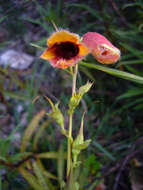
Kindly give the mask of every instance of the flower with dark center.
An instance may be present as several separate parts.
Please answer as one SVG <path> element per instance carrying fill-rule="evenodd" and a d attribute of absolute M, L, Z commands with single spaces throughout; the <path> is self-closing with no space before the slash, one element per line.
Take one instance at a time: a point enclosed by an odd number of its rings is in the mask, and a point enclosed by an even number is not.
<path fill-rule="evenodd" d="M 89 53 L 89 49 L 82 43 L 80 42 L 79 37 L 77 34 L 71 33 L 65 30 L 61 30 L 54 33 L 48 38 L 47 43 L 48 47 L 43 53 L 41 56 L 41 58 L 49 61 L 53 67 L 64 69 L 70 66 L 74 66 L 80 60 Z"/>

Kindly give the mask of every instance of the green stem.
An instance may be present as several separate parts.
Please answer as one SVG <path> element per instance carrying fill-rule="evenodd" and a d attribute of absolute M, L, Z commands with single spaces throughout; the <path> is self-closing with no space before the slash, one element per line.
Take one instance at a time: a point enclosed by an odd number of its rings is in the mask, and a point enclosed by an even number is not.
<path fill-rule="evenodd" d="M 71 167 L 72 155 L 71 145 L 72 131 L 72 115 L 74 114 L 70 114 L 69 119 L 69 132 L 68 137 L 69 135 L 68 142 L 68 148 L 67 163 L 67 178 L 69 176 Z"/>
<path fill-rule="evenodd" d="M 75 67 L 73 78 L 72 92 L 72 96 L 73 96 L 76 90 L 76 82 L 78 69 L 78 64 L 76 64 Z"/>
<path fill-rule="evenodd" d="M 71 142 L 72 136 L 72 125 L 73 113 L 70 113 L 69 118 L 69 127 L 68 136 L 68 140 L 67 155 L 67 179 L 69 175 L 71 170 L 72 162 L 72 146 Z M 76 83 L 78 68 L 78 64 L 76 64 L 73 76 L 72 92 L 72 97 L 76 91 Z"/>

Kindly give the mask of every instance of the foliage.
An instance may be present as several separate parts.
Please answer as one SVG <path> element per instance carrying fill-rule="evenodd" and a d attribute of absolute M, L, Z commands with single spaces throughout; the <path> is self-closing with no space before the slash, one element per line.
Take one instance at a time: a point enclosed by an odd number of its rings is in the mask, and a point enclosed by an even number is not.
<path fill-rule="evenodd" d="M 57 27 L 64 28 L 68 28 L 72 31 L 83 34 L 89 31 L 94 31 L 102 33 L 116 45 L 121 51 L 122 56 L 118 63 L 112 67 L 99 65 L 92 57 L 88 57 L 80 63 L 78 78 L 79 80 L 79 85 L 84 84 L 87 77 L 94 82 L 91 92 L 83 98 L 81 105 L 77 108 L 75 122 L 79 124 L 80 118 L 83 109 L 88 109 L 88 118 L 85 114 L 85 122 L 86 126 L 85 130 L 86 138 L 91 138 L 92 142 L 87 152 L 84 152 L 80 159 L 84 163 L 76 170 L 82 189 L 88 189 L 92 190 L 99 183 L 107 183 L 107 189 L 113 189 L 117 182 L 117 189 L 130 189 L 130 173 L 136 169 L 141 167 L 130 163 L 133 157 L 140 160 L 141 156 L 141 151 L 139 152 L 141 141 L 137 141 L 142 137 L 142 111 L 143 105 L 142 90 L 142 80 L 143 74 L 142 70 L 143 56 L 142 50 L 143 38 L 143 4 L 142 0 L 130 1 L 117 1 L 89 0 L 88 4 L 83 1 L 61 1 L 63 0 L 31 1 L 28 0 L 19 2 L 15 1 L 2 1 L 0 11 L 1 18 L 0 19 L 1 26 L 5 28 L 9 31 L 9 38 L 0 44 L 0 50 L 7 49 L 12 42 L 20 39 L 24 44 L 24 49 L 34 55 L 41 54 L 38 49 L 31 47 L 30 43 L 36 44 L 37 47 L 45 46 L 47 37 L 53 30 L 52 21 Z M 65 142 L 62 137 L 57 137 L 57 128 L 55 124 L 51 124 L 51 120 L 47 120 L 47 116 L 45 116 L 45 111 L 39 112 L 39 110 L 49 108 L 46 99 L 41 97 L 47 96 L 52 99 L 57 100 L 54 96 L 60 95 L 61 102 L 66 105 L 69 97 L 63 93 L 63 89 L 69 92 L 69 83 L 67 79 L 67 73 L 58 74 L 55 70 L 56 75 L 60 75 L 60 80 L 53 80 L 50 74 L 49 65 L 41 63 L 40 67 L 36 61 L 28 75 L 24 72 L 14 71 L 9 68 L 0 68 L 0 92 L 1 102 L 6 105 L 8 114 L 11 114 L 15 121 L 15 127 L 6 138 L 0 137 L 0 189 L 4 190 L 11 189 L 21 189 L 25 190 L 40 189 L 56 189 L 60 183 L 61 188 L 64 186 L 63 179 L 65 172 Z M 16 104 L 21 104 L 27 114 L 26 119 L 28 124 L 25 130 L 21 123 L 21 115 L 16 109 Z M 19 131 L 23 137 L 21 152 L 12 143 L 15 138 L 14 134 Z M 25 33 L 33 33 L 28 43 L 25 39 Z M 43 87 L 48 77 L 51 89 L 45 90 L 48 87 Z M 120 166 L 124 164 L 124 160 L 128 162 L 128 167 L 125 165 L 120 174 Z M 59 142 L 63 143 L 63 147 L 58 147 Z M 0 119 L 6 116 L 2 113 Z M 137 150 L 130 151 L 131 147 Z M 77 128 L 73 134 L 77 134 Z M 36 40 L 32 38 L 37 35 Z M 122 179 L 126 178 L 127 183 Z M 54 87 L 50 84 L 53 82 Z M 22 177 L 26 178 L 26 182 Z M 51 184 L 51 179 L 54 185 Z M 51 134 L 46 136 L 45 134 Z"/>

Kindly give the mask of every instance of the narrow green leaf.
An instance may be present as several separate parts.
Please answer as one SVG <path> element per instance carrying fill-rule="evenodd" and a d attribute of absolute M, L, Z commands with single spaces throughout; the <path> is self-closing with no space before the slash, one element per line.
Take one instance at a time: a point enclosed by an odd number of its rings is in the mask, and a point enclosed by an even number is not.
<path fill-rule="evenodd" d="M 60 185 L 62 183 L 64 176 L 64 163 L 65 159 L 64 161 L 64 155 L 63 157 L 64 153 L 63 146 L 60 146 L 58 153 L 57 168 L 58 178 Z"/>
<path fill-rule="evenodd" d="M 0 23 L 4 21 L 4 18 L 5 20 L 7 16 L 4 16 L 0 18 Z"/>
<path fill-rule="evenodd" d="M 94 9 L 90 7 L 86 4 L 79 3 L 81 4 L 77 3 L 71 3 L 66 6 L 70 7 L 74 7 L 84 9 L 88 11 L 89 13 L 98 19 L 100 19 L 101 21 L 102 18 L 98 12 Z"/>
<path fill-rule="evenodd" d="M 25 153 L 19 153 L 12 155 L 8 158 L 8 161 L 13 162 L 20 161 L 20 160 L 29 156 L 33 154 L 34 153 L 27 152 L 23 152 Z"/>
<path fill-rule="evenodd" d="M 39 112 L 32 120 L 25 131 L 24 134 L 21 145 L 21 152 L 24 152 L 25 151 L 30 139 L 34 132 L 36 128 L 37 128 L 40 121 L 42 119 L 46 112 L 47 111 L 43 110 Z"/>
<path fill-rule="evenodd" d="M 26 17 L 24 18 L 23 19 L 34 24 L 39 24 L 40 25 L 41 24 L 40 19 L 34 19 Z"/>
<path fill-rule="evenodd" d="M 114 113 L 119 113 L 123 111 L 123 110 L 130 109 L 128 108 L 136 105 L 136 104 L 141 103 L 142 105 L 143 101 L 143 98 L 140 98 L 136 99 L 136 100 L 129 103 L 121 107 L 121 109 L 117 109 L 119 110 Z"/>
<path fill-rule="evenodd" d="M 128 65 L 123 66 L 125 67 L 127 71 L 132 73 L 137 76 L 143 77 L 143 73 L 141 69 L 135 69 L 135 68 Z"/>
<path fill-rule="evenodd" d="M 137 105 L 132 109 L 137 110 L 142 110 L 143 108 L 143 101 L 142 104 Z"/>
<path fill-rule="evenodd" d="M 33 145 L 33 149 L 36 150 L 37 149 L 37 145 L 39 140 L 43 133 L 45 129 L 49 123 L 49 122 L 50 121 L 46 120 L 37 131 L 35 135 Z"/>
<path fill-rule="evenodd" d="M 125 61 L 120 61 L 120 64 L 119 62 L 118 67 L 121 65 L 125 65 L 138 64 L 143 64 L 143 59 L 141 59 L 137 60 L 139 59 L 135 60 Z"/>
<path fill-rule="evenodd" d="M 4 161 L 8 161 L 7 160 L 5 157 L 1 156 L 0 155 L 0 160 Z"/>
<path fill-rule="evenodd" d="M 107 157 L 114 161 L 116 160 L 112 155 L 112 154 L 107 151 L 103 146 L 96 141 L 91 142 L 94 143 L 92 144 L 107 156 Z"/>
<path fill-rule="evenodd" d="M 45 48 L 33 43 L 30 43 L 30 45 L 39 49 L 44 50 L 45 50 Z"/>
<path fill-rule="evenodd" d="M 36 155 L 37 158 L 41 158 L 50 159 L 57 159 L 58 157 L 58 153 L 56 152 L 46 152 L 44 153 L 40 153 Z"/>
<path fill-rule="evenodd" d="M 43 187 L 43 190 L 50 190 L 47 185 L 43 174 L 41 169 L 36 162 L 35 160 L 32 164 L 33 166 L 34 172 L 36 175 L 38 179 L 39 184 Z"/>
<path fill-rule="evenodd" d="M 21 168 L 20 166 L 19 171 L 22 175 L 27 181 L 34 189 L 35 190 L 43 190 L 43 189 L 37 181 L 37 178 L 30 173 L 25 169 L 22 167 Z"/>
<path fill-rule="evenodd" d="M 54 179 L 54 180 L 58 180 L 58 178 L 54 175 L 45 169 L 44 165 L 43 164 L 40 159 L 36 159 L 36 163 L 38 164 L 38 168 L 39 166 L 42 171 L 43 175 L 47 178 Z M 50 181 L 51 180 L 48 180 L 48 184 Z M 50 187 L 52 185 L 50 182 Z M 46 179 L 46 181 L 47 181 L 47 180 Z"/>
<path fill-rule="evenodd" d="M 108 67 L 95 64 L 89 64 L 84 62 L 80 62 L 80 64 L 89 68 L 95 69 L 105 72 L 114 76 L 116 76 L 120 78 L 128 80 L 134 82 L 141 84 L 143 84 L 143 77 L 138 76 L 130 73 L 114 69 Z"/>
<path fill-rule="evenodd" d="M 117 98 L 117 100 L 123 99 L 124 98 L 128 98 L 140 95 L 143 95 L 143 88 L 136 88 L 132 89 L 128 90 L 128 91 Z"/>
<path fill-rule="evenodd" d="M 44 176 L 51 179 L 57 180 L 57 177 L 51 173 L 45 170 L 44 169 L 43 174 Z"/>
<path fill-rule="evenodd" d="M 22 94 L 17 93 L 5 90 L 4 92 L 3 90 L 4 95 L 8 96 L 12 98 L 20 100 L 28 101 L 32 100 L 30 98 Z"/>
<path fill-rule="evenodd" d="M 130 52 L 137 57 L 142 59 L 143 55 L 142 51 L 140 51 L 124 43 L 120 42 L 120 45 L 126 49 Z M 141 55 L 141 53 L 142 53 L 142 54 Z"/>
<path fill-rule="evenodd" d="M 95 82 L 96 81 L 94 77 L 90 71 L 84 67 L 81 66 L 80 69 L 84 74 L 88 76 L 88 78 Z"/>

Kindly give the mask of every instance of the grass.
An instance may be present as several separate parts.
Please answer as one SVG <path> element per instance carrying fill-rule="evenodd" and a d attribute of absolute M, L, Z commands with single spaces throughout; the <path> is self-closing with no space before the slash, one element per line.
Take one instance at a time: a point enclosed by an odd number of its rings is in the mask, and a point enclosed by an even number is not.
<path fill-rule="evenodd" d="M 14 4 L 11 0 L 8 3 L 2 2 L 0 24 L 9 32 L 8 37 L 0 46 L 0 50 L 6 50 L 13 41 L 24 40 L 23 47 L 27 52 L 32 50 L 34 56 L 39 57 L 41 51 L 35 47 L 31 47 L 30 42 L 45 48 L 47 36 L 54 30 L 51 21 L 55 23 L 57 27 L 66 28 L 81 35 L 89 31 L 94 31 L 102 33 L 116 45 L 121 50 L 122 54 L 120 61 L 112 66 L 107 66 L 99 65 L 90 55 L 81 66 L 79 76 L 80 83 L 83 85 L 88 78 L 94 82 L 94 86 L 89 94 L 84 97 L 84 101 L 80 106 L 75 119 L 75 123 L 80 124 L 79 119 L 85 107 L 88 109 L 85 128 L 86 138 L 90 137 L 93 141 L 87 152 L 84 153 L 85 162 L 92 162 L 85 158 L 91 155 L 95 155 L 94 165 L 100 163 L 103 170 L 100 174 L 101 176 L 110 171 L 110 169 L 130 155 L 130 149 L 133 145 L 137 148 L 136 143 L 142 135 L 142 116 L 143 100 L 142 95 L 143 73 L 142 69 L 143 59 L 142 47 L 143 43 L 143 33 L 142 24 L 143 12 L 142 14 L 143 4 L 141 0 L 133 1 L 129 3 L 108 1 L 96 0 L 96 2 L 89 0 L 88 5 L 82 1 L 64 1 L 58 0 L 55 7 L 55 1 L 27 1 L 20 4 Z M 12 141 L 15 137 L 14 134 L 19 131 L 22 136 L 25 128 L 36 114 L 43 108 L 48 110 L 49 106 L 42 95 L 50 95 L 53 100 L 61 99 L 61 104 L 67 106 L 70 82 L 67 78 L 67 73 L 63 71 L 54 71 L 48 63 L 42 62 L 39 58 L 33 63 L 31 73 L 21 77 L 19 72 L 15 73 L 1 68 L 0 73 L 1 82 L 0 86 L 1 92 L 8 106 L 7 112 L 14 121 L 15 126 L 6 138 L 0 137 L 0 160 L 5 161 L 8 155 L 17 155 L 19 151 L 19 147 L 11 146 Z M 25 181 L 23 186 L 23 179 L 16 171 L 10 172 L 8 167 L 1 165 L 1 171 L 5 171 L 0 173 L 0 190 L 16 189 L 31 190 L 32 188 Z M 44 136 L 38 144 L 38 152 L 57 150 L 59 142 L 65 143 L 62 136 L 58 135 L 59 131 L 56 125 L 49 124 L 45 129 L 47 136 Z M 83 178 L 87 177 L 89 181 L 82 185 L 86 190 L 90 186 L 90 190 L 94 189 L 94 184 L 100 180 L 92 174 L 92 169 L 88 163 L 88 171 Z M 102 179 L 108 188 L 112 189 L 117 181 L 114 180 L 119 170 L 119 166 L 117 169 Z M 16 108 L 19 104 L 23 106 L 23 111 L 26 115 L 26 124 L 20 124 L 23 118 L 23 114 L 18 112 Z M 124 171 L 128 175 L 128 183 L 131 183 L 129 174 L 132 169 L 137 167 L 133 164 L 132 167 L 128 161 L 129 167 L 124 167 Z M 47 165 L 44 161 L 44 166 L 51 171 L 56 173 L 56 167 L 52 168 L 50 164 L 56 165 L 56 161 L 49 161 Z M 9 80 L 15 88 L 5 84 L 6 79 L 6 75 L 10 76 Z M 32 39 L 25 40 L 25 32 L 30 36 L 32 32 Z M 120 184 L 122 179 L 119 179 L 117 189 L 125 189 Z M 133 154 L 134 150 L 132 153 L 136 160 L 140 159 L 140 154 Z M 40 98 L 36 100 L 34 105 L 32 102 L 38 95 Z M 37 172 L 37 166 L 34 164 L 35 172 Z M 36 173 L 41 179 L 41 173 Z M 30 7 L 34 10 L 32 15 Z M 134 14 L 130 15 L 132 10 L 134 10 Z M 32 40 L 35 35 L 37 40 Z M 18 159 L 15 156 L 14 163 Z M 123 172 L 121 177 L 124 178 Z M 40 181 L 42 184 L 46 182 Z M 126 189 L 130 189 L 129 185 Z M 30 143 L 34 142 L 31 139 Z M 55 138 L 57 141 L 55 145 Z M 18 6 L 20 6 L 20 12 Z M 28 46 L 28 49 L 24 48 Z"/>

